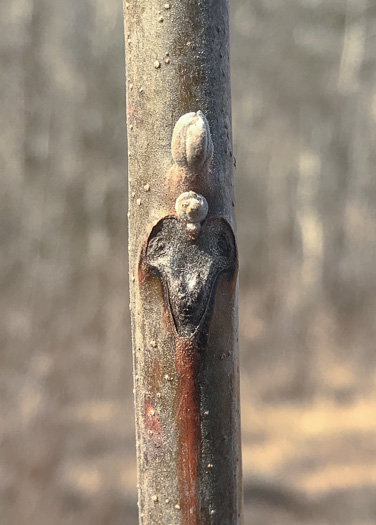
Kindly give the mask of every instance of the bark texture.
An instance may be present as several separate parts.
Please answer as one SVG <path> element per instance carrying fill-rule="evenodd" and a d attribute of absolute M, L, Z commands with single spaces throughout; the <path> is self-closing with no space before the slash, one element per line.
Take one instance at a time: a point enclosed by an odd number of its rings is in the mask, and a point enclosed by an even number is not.
<path fill-rule="evenodd" d="M 163 4 L 156 0 L 138 0 L 124 3 L 127 81 L 127 111 L 129 166 L 129 255 L 139 494 L 140 523 L 146 525 L 201 525 L 210 524 L 233 525 L 241 522 L 239 410 L 239 384 L 237 338 L 237 253 L 234 235 L 233 159 L 231 129 L 228 2 L 224 0 L 182 1 Z"/>

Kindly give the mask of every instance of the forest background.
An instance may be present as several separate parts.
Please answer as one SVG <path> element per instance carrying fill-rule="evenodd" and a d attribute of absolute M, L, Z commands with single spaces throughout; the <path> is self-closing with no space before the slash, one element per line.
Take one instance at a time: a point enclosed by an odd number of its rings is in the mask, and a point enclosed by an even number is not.
<path fill-rule="evenodd" d="M 242 420 L 246 525 L 324 524 L 369 525 L 376 523 L 376 292 L 376 3 L 370 0 L 231 0 L 233 121 L 236 174 L 238 239 L 240 252 L 240 325 Z M 0 188 L 1 291 L 0 304 L 0 525 L 135 525 L 137 517 L 135 456 L 127 272 L 127 166 L 122 5 L 120 0 L 13 1 L 0 3 L 0 63 L 1 67 Z"/>

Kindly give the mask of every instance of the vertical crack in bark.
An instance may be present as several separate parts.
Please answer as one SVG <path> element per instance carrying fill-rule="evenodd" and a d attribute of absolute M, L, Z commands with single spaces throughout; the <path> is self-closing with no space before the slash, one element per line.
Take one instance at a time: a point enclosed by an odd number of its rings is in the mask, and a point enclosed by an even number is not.
<path fill-rule="evenodd" d="M 197 525 L 201 522 L 199 505 L 200 481 L 198 474 L 201 446 L 200 388 L 197 381 L 199 369 L 199 351 L 190 338 L 177 338 L 176 343 L 176 369 L 179 377 L 178 381 L 176 422 L 179 434 L 179 443 L 177 468 L 180 491 L 180 503 L 183 525 Z"/>

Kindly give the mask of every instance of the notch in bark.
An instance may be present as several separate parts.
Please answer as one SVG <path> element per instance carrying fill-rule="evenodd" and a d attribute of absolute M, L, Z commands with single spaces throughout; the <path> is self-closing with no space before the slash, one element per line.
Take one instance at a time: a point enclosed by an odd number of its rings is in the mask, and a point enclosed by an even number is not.
<path fill-rule="evenodd" d="M 233 163 L 231 139 L 228 38 L 228 6 L 225 0 L 207 0 L 195 5 L 188 0 L 163 7 L 155 0 L 124 3 L 126 40 L 128 145 L 129 149 L 129 254 L 133 349 L 140 520 L 141 524 L 178 525 L 235 524 L 241 521 L 239 409 L 237 335 L 237 253 L 233 224 Z"/>

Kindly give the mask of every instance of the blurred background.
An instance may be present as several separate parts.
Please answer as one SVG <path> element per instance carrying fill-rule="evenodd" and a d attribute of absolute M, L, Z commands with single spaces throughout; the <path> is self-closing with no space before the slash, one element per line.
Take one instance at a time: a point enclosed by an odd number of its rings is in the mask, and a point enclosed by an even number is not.
<path fill-rule="evenodd" d="M 231 0 L 233 124 L 236 170 L 238 234 L 240 253 L 240 336 L 245 508 L 245 525 L 339 524 L 368 525 L 376 523 L 376 176 L 376 3 L 372 0 Z M 2 124 L 0 128 L 0 235 L 1 239 L 0 356 L 0 525 L 136 525 L 135 455 L 128 303 L 126 235 L 127 182 L 122 0 L 65 0 L 14 0 L 0 3 L 0 40 Z"/>

